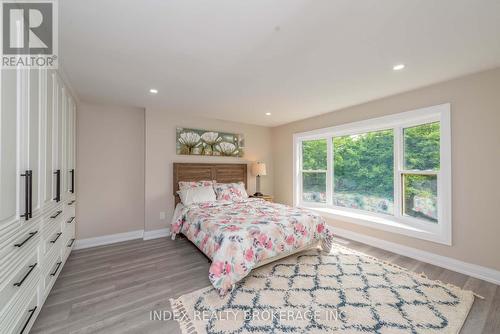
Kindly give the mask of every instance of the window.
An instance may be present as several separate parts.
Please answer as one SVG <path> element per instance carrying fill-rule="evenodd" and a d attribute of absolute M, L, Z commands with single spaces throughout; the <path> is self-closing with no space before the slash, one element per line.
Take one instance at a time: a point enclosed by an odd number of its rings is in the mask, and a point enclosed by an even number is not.
<path fill-rule="evenodd" d="M 305 202 L 317 202 L 326 203 L 326 186 L 327 164 L 327 143 L 326 139 L 321 139 L 319 140 L 302 141 L 302 167 L 301 171 L 302 175 L 302 200 Z"/>
<path fill-rule="evenodd" d="M 333 137 L 334 163 L 333 170 L 334 180 L 333 205 L 387 214 L 392 214 L 394 209 L 394 170 L 393 147 L 394 137 L 393 130 L 384 130 L 351 135 Z"/>
<path fill-rule="evenodd" d="M 294 135 L 294 152 L 295 160 L 294 197 L 295 205 L 312 208 L 346 221 L 447 244 L 451 244 L 451 180 L 450 105 L 446 104 L 383 117 Z"/>
<path fill-rule="evenodd" d="M 406 128 L 403 129 L 404 151 L 403 155 L 404 163 L 404 168 L 401 172 L 403 189 L 403 208 L 402 210 L 404 215 L 418 218 L 436 223 L 438 219 L 437 205 L 438 207 L 437 186 L 437 177 L 440 165 L 440 122 L 434 122 Z"/>

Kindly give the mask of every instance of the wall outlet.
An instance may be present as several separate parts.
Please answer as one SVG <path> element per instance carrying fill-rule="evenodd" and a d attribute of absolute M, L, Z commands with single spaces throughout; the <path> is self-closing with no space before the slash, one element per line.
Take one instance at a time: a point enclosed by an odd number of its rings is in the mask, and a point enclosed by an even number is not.
<path fill-rule="evenodd" d="M 161 213 L 160 211 L 160 220 L 165 220 L 166 218 L 166 212 L 162 211 Z"/>

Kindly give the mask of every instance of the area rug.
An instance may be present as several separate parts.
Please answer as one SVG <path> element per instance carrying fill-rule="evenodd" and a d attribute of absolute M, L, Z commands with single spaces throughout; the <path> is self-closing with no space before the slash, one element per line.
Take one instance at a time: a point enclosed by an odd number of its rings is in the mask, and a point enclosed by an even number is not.
<path fill-rule="evenodd" d="M 334 244 L 329 254 L 313 249 L 289 257 L 255 270 L 243 281 L 235 286 L 232 292 L 221 299 L 213 288 L 207 288 L 190 293 L 171 301 L 173 312 L 184 334 L 247 333 L 379 333 L 383 334 L 410 333 L 459 333 L 474 300 L 473 293 L 445 283 L 428 279 L 424 275 L 415 273 L 342 246 Z"/>

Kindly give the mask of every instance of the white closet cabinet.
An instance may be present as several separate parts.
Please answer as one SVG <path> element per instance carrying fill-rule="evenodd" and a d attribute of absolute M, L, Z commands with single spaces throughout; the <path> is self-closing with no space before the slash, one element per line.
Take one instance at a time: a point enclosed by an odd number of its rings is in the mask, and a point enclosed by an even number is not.
<path fill-rule="evenodd" d="M 56 71 L 43 69 L 2 69 L 0 73 L 0 333 L 28 333 L 72 249 L 75 239 L 75 227 L 77 220 L 75 213 L 75 135 L 76 105 L 65 84 Z"/>

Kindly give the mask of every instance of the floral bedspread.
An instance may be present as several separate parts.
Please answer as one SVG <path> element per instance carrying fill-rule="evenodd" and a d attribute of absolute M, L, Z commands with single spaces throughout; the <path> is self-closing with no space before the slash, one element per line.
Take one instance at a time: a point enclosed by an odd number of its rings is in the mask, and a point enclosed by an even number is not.
<path fill-rule="evenodd" d="M 220 201 L 195 204 L 177 209 L 171 224 L 171 231 L 173 239 L 176 234 L 182 233 L 213 261 L 209 270 L 209 278 L 214 287 L 223 295 L 232 289 L 233 285 L 245 277 L 262 260 L 303 247 L 317 240 L 322 240 L 324 245 L 330 245 L 331 236 L 322 217 L 310 211 L 280 204 L 267 202 L 261 199 L 250 198 L 238 202 Z"/>

